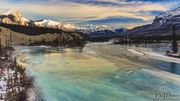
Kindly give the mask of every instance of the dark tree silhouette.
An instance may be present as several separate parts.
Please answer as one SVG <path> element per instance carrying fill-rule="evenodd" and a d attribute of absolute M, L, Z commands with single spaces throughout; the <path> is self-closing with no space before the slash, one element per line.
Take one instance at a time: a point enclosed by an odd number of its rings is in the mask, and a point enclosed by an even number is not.
<path fill-rule="evenodd" d="M 176 36 L 176 25 L 173 25 L 173 36 L 172 49 L 173 53 L 177 53 L 178 51 L 178 46 Z"/>

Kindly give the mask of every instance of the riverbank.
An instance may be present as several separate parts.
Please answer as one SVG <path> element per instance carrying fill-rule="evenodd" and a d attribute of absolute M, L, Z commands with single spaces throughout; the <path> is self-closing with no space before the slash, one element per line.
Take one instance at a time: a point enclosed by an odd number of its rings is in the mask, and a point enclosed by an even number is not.
<path fill-rule="evenodd" d="M 33 78 L 27 75 L 24 68 L 20 65 L 17 62 L 15 57 L 14 59 L 10 56 L 11 54 L 6 55 L 8 54 L 6 53 L 10 53 L 13 51 L 11 50 L 6 50 L 2 49 L 5 50 L 1 53 L 0 64 L 0 101 L 37 101 L 36 96 L 34 96 L 36 93 L 34 89 L 33 91 L 34 87 L 33 82 Z M 2 57 L 5 56 L 7 57 Z"/>

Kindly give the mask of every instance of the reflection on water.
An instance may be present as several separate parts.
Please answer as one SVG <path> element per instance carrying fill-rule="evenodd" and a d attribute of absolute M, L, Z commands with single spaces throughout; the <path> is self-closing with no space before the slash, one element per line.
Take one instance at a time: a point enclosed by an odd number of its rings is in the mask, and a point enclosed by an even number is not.
<path fill-rule="evenodd" d="M 151 61 L 146 64 L 148 64 L 153 68 L 159 69 L 165 71 L 179 75 L 180 75 L 180 64 L 175 63 L 171 62 L 166 62 L 155 60 L 151 60 Z"/>
<path fill-rule="evenodd" d="M 47 101 L 152 101 L 156 96 L 157 92 L 161 92 L 162 87 L 173 94 L 180 96 L 180 80 L 179 76 L 172 74 L 152 69 L 155 68 L 165 68 L 170 71 L 174 72 L 178 71 L 179 64 L 172 64 L 167 65 L 168 62 L 157 61 L 144 58 L 140 58 L 129 53 L 123 48 L 118 47 L 114 46 L 106 46 L 105 50 L 104 46 L 98 46 L 98 49 L 100 48 L 104 50 L 99 53 L 93 49 L 97 49 L 97 46 L 91 50 L 91 47 L 85 47 L 82 51 L 75 51 L 71 49 L 66 49 L 65 52 L 46 51 L 42 51 L 31 49 L 31 51 L 26 53 L 27 62 L 29 65 L 27 68 L 30 73 L 35 77 L 35 83 L 40 89 L 43 98 Z M 20 50 L 24 49 L 22 46 Z M 119 58 L 115 57 L 118 55 Z M 175 98 L 179 101 L 180 99 Z"/>
<path fill-rule="evenodd" d="M 177 64 L 175 63 L 170 63 L 171 65 L 171 72 L 174 73 L 176 72 Z"/>

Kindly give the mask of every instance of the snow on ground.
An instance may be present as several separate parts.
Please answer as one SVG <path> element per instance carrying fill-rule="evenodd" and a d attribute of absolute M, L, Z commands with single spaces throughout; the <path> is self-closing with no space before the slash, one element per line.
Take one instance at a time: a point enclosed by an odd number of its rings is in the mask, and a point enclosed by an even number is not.
<path fill-rule="evenodd" d="M 146 54 L 142 54 L 144 53 L 138 51 L 134 49 L 128 49 L 128 51 L 134 54 L 142 56 Z"/>
<path fill-rule="evenodd" d="M 38 98 L 36 90 L 36 88 L 31 88 L 27 90 L 27 94 L 28 98 L 27 96 L 27 101 L 38 101 L 38 99 L 36 98 Z"/>
<path fill-rule="evenodd" d="M 8 101 L 9 96 L 11 98 L 13 98 L 13 94 L 15 94 L 15 95 L 22 91 L 23 89 L 25 89 L 20 86 L 21 82 L 21 80 L 20 80 L 22 76 L 19 75 L 21 75 L 19 71 L 18 73 L 14 66 L 12 61 L 6 60 L 0 60 L 0 101 Z"/>
<path fill-rule="evenodd" d="M 155 59 L 168 62 L 180 63 L 180 59 L 171 57 L 161 54 L 150 51 L 146 51 L 137 49 L 128 49 L 128 51 L 134 54 L 139 56 L 148 58 Z"/>
<path fill-rule="evenodd" d="M 0 71 L 1 69 L 0 83 L 0 101 L 5 101 L 7 88 L 7 81 L 6 81 L 8 77 L 9 72 L 8 72 L 7 68 L 2 68 L 1 66 Z M 11 72 L 13 72 L 12 70 Z"/>

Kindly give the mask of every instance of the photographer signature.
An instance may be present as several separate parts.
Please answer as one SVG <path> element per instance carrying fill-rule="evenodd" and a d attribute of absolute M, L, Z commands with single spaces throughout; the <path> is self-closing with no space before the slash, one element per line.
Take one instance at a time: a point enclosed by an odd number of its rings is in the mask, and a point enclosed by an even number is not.
<path fill-rule="evenodd" d="M 156 92 L 155 96 L 153 100 L 156 101 L 180 101 L 180 96 L 175 94 L 173 94 L 170 92 Z"/>

